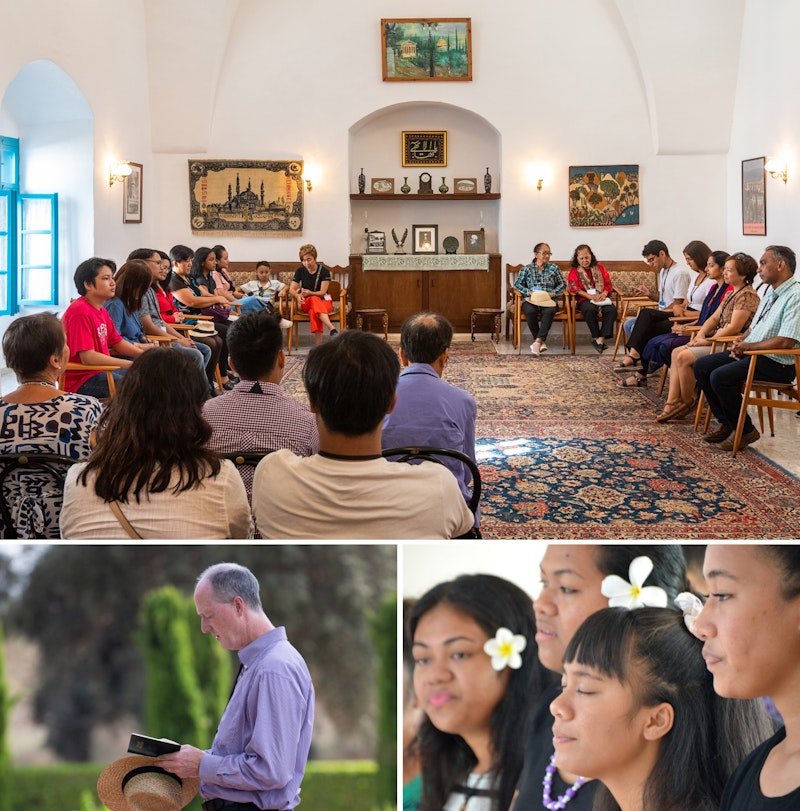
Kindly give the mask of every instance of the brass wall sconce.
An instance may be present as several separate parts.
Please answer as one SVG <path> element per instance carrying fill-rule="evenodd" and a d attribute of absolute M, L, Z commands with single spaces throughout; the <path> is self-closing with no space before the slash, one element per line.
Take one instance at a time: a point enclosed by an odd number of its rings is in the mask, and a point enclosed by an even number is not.
<path fill-rule="evenodd" d="M 768 159 L 765 164 L 764 169 L 769 173 L 771 177 L 778 179 L 779 177 L 786 185 L 788 177 L 788 168 L 787 161 L 782 158 L 777 158 L 773 157 Z"/>
<path fill-rule="evenodd" d="M 109 186 L 111 187 L 116 182 L 121 182 L 133 172 L 132 167 L 128 161 L 119 161 L 112 164 L 109 170 Z"/>

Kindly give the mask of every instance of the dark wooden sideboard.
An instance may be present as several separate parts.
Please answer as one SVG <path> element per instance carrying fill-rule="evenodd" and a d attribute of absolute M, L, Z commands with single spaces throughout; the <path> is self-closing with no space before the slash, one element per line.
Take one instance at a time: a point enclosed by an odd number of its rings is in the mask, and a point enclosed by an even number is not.
<path fill-rule="evenodd" d="M 398 332 L 405 318 L 417 312 L 429 310 L 443 314 L 458 332 L 468 332 L 470 328 L 470 315 L 473 307 L 501 307 L 501 254 L 489 254 L 489 270 L 465 269 L 433 270 L 363 270 L 362 255 L 349 256 L 350 273 L 348 297 L 353 309 L 382 308 L 388 311 L 390 329 Z"/>

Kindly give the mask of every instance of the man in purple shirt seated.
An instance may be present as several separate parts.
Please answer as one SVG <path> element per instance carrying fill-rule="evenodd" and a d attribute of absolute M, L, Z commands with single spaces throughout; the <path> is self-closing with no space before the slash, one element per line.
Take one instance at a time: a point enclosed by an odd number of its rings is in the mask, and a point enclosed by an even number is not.
<path fill-rule="evenodd" d="M 430 312 L 420 312 L 408 318 L 401 328 L 400 345 L 400 356 L 403 367 L 397 386 L 397 404 L 384 420 L 381 442 L 383 449 L 407 446 L 430 446 L 457 450 L 475 460 L 475 424 L 477 412 L 476 401 L 472 395 L 444 381 L 442 377 L 453 335 L 452 325 L 443 315 Z M 455 459 L 445 457 L 441 460 L 452 470 L 467 501 L 471 493 L 471 474 L 466 465 Z M 480 538 L 480 508 L 477 509 L 474 529 L 462 537 Z"/>
<path fill-rule="evenodd" d="M 258 579 L 246 568 L 235 563 L 221 563 L 210 567 L 199 577 L 195 592 L 195 601 L 203 633 L 212 633 L 224 649 L 237 651 L 241 665 L 238 679 L 220 722 L 211 749 L 205 751 L 184 744 L 179 752 L 159 757 L 156 764 L 182 778 L 200 777 L 204 811 L 289 811 L 300 803 L 299 790 L 309 753 L 314 713 L 314 689 L 304 660 L 287 640 L 285 628 L 273 626 L 261 607 Z"/>

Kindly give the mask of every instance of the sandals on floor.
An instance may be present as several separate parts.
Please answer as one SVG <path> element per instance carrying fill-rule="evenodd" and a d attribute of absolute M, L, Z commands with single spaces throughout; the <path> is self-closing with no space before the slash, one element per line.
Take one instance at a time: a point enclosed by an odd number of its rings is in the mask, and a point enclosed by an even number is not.
<path fill-rule="evenodd" d="M 628 353 L 623 355 L 622 359 L 616 362 L 613 367 L 615 371 L 630 369 L 641 365 L 641 358 L 635 358 Z"/>
<path fill-rule="evenodd" d="M 616 386 L 624 388 L 643 387 L 647 387 L 647 378 L 638 374 L 634 374 L 621 380 L 616 380 Z"/>

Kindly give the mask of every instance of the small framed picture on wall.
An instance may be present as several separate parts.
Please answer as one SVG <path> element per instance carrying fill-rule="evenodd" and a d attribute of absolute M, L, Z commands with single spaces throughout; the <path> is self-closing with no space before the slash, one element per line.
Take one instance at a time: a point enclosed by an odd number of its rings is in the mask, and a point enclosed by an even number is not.
<path fill-rule="evenodd" d="M 123 223 L 142 223 L 142 191 L 143 169 L 142 164 L 130 162 L 131 174 L 125 177 L 123 185 Z"/>

